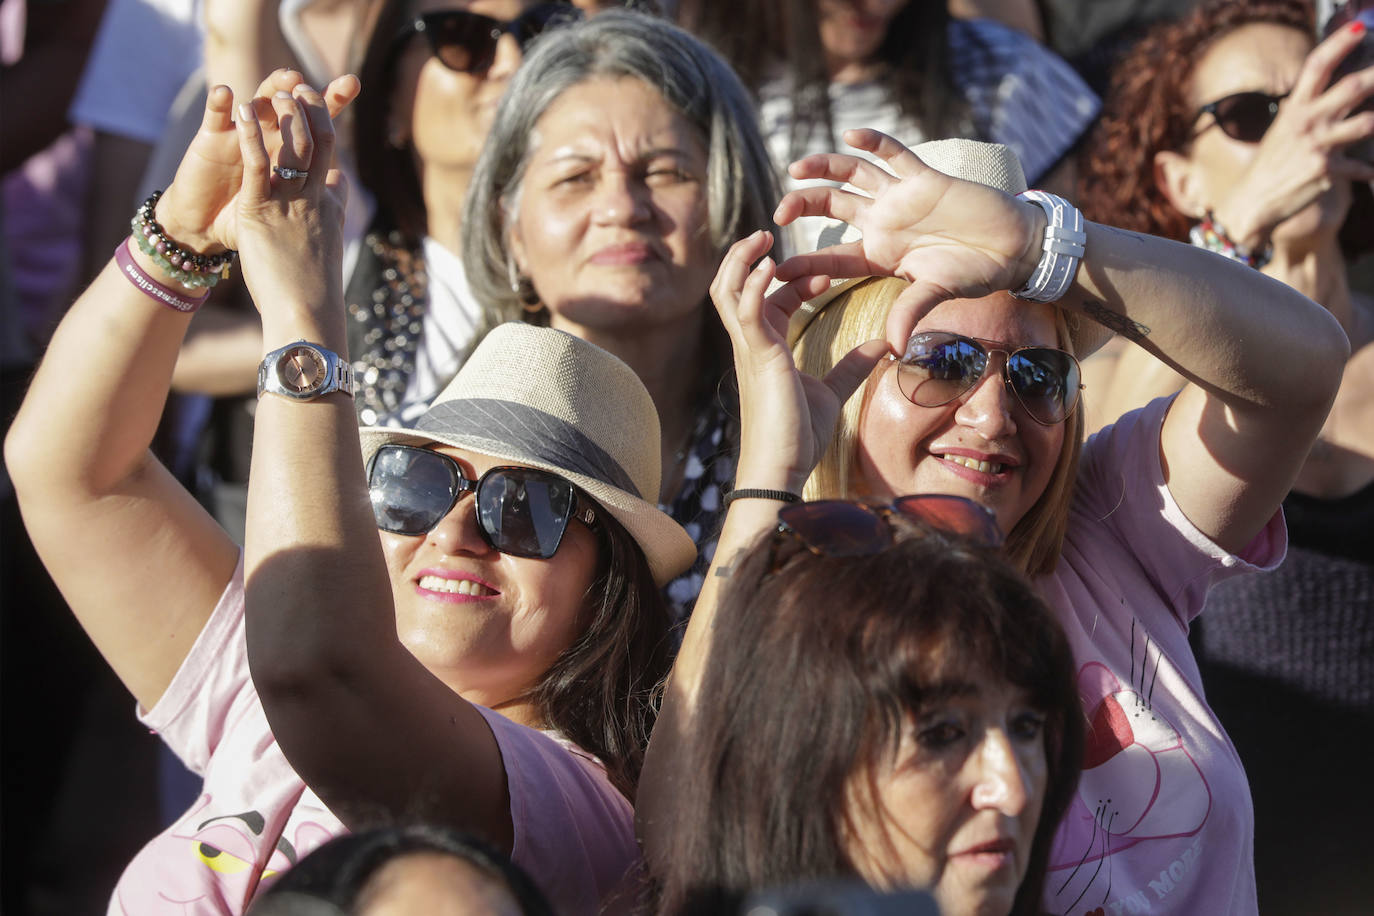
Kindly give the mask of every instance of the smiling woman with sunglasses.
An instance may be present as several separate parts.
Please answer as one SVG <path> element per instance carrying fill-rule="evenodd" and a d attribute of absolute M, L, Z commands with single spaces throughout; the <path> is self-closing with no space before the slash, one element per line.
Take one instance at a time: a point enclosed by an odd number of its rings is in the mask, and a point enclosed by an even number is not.
<path fill-rule="evenodd" d="M 1368 613 L 1374 584 L 1374 490 L 1374 304 L 1368 279 L 1358 282 L 1346 266 L 1374 249 L 1374 164 L 1359 162 L 1346 143 L 1374 136 L 1374 113 L 1350 114 L 1357 97 L 1374 98 L 1374 68 L 1340 77 L 1358 37 L 1348 26 L 1316 46 L 1311 7 L 1303 2 L 1204 3 L 1193 15 L 1153 31 L 1121 66 L 1098 143 L 1091 152 L 1085 207 L 1094 218 L 1181 240 L 1211 213 L 1212 232 L 1194 231 L 1202 245 L 1220 242 L 1219 224 L 1240 251 L 1267 254 L 1259 269 L 1322 304 L 1342 324 L 1352 350 L 1329 416 L 1284 501 L 1291 546 L 1285 562 L 1271 574 L 1223 582 L 1209 594 L 1200 634 L 1195 634 L 1209 703 L 1223 720 L 1249 775 L 1256 813 L 1255 861 L 1262 910 L 1275 912 L 1359 910 L 1365 903 L 1364 865 L 1352 824 L 1374 818 L 1374 805 L 1330 807 L 1323 787 L 1359 779 L 1359 765 L 1339 749 L 1343 724 L 1352 713 L 1374 718 L 1374 618 Z M 1094 421 L 1101 424 L 1186 384 L 1176 370 L 1143 350 L 1128 348 L 1121 354 Z M 1299 888 L 1282 875 L 1319 871 L 1325 877 Z M 1275 737 L 1299 725 L 1309 737 L 1291 747 Z M 1298 834 L 1324 837 L 1319 850 L 1289 841 Z"/>
<path fill-rule="evenodd" d="M 828 879 L 860 879 L 879 891 L 928 886 L 945 916 L 1037 913 L 1055 826 L 1073 797 L 1083 739 L 1069 646 L 1042 599 L 995 548 L 1001 537 L 991 511 L 961 496 L 909 495 L 883 507 L 837 499 L 789 505 L 778 513 L 778 525 L 739 560 L 719 609 L 701 689 L 710 699 L 680 763 L 684 777 L 659 815 L 673 825 L 654 872 L 662 914 L 731 912 L 725 903 L 757 888 Z"/>
<path fill-rule="evenodd" d="M 912 150 L 876 131 L 849 131 L 845 142 L 880 159 L 883 169 L 852 155 L 811 156 L 791 166 L 795 177 L 847 181 L 850 186 L 792 192 L 778 208 L 779 223 L 808 212 L 848 222 L 847 242 L 774 265 L 764 255 L 771 241 L 763 232 L 734 246 L 713 286 L 713 297 L 732 335 L 742 396 L 742 443 L 735 491 L 707 587 L 688 626 L 647 757 L 636 813 L 651 864 L 671 842 L 660 812 L 685 775 L 676 762 L 712 696 L 704 688 L 717 589 L 755 537 L 777 524 L 778 508 L 799 496 L 888 501 L 910 492 L 962 496 L 989 508 L 1006 537 L 1003 553 L 1032 579 L 1069 637 L 1083 717 L 1090 725 L 1080 786 L 1058 828 L 1041 903 L 1048 913 L 1126 910 L 1169 875 L 1165 913 L 1254 913 L 1253 819 L 1244 771 L 1204 695 L 1186 633 L 1213 581 L 1278 563 L 1285 549 L 1282 500 L 1318 432 L 1340 382 L 1349 343 L 1332 315 L 1283 284 L 1197 248 L 1087 222 L 1069 202 L 1026 189 L 1019 163 L 1006 147 L 956 139 L 922 144 Z M 1075 360 L 1099 347 L 1111 330 L 1169 360 L 1197 383 L 1128 416 L 1084 444 Z M 786 282 L 765 296 L 773 277 Z"/>
<path fill-rule="evenodd" d="M 185 269 L 130 241 L 66 316 L 6 440 L 6 461 L 35 544 L 84 628 L 138 701 L 141 716 L 205 781 L 194 805 L 133 860 L 114 892 L 112 914 L 242 913 L 264 884 L 331 836 L 352 828 L 420 819 L 480 835 L 526 870 L 561 913 L 619 912 L 629 906 L 622 883 L 637 857 L 630 806 L 653 713 L 653 691 L 666 672 L 669 619 L 660 588 L 696 557 L 690 535 L 658 509 L 658 427 L 652 400 L 632 369 L 602 349 L 559 331 L 512 323 L 494 330 L 410 430 L 368 426 L 359 434 L 344 351 L 347 319 L 340 288 L 342 186 L 332 164 L 332 118 L 359 90 L 352 76 L 335 81 L 323 96 L 279 70 L 237 111 L 225 86 L 210 91 L 201 129 L 152 215 Z M 204 273 L 231 260 L 239 251 L 249 291 L 262 308 L 267 354 L 260 367 L 246 546 L 242 551 L 147 451 L 191 314 L 203 300 Z"/>

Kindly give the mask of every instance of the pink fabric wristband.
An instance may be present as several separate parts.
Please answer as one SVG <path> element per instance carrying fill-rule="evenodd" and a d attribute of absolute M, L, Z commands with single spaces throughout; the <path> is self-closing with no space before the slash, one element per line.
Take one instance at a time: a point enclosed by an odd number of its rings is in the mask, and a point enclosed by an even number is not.
<path fill-rule="evenodd" d="M 169 287 L 146 275 L 134 260 L 128 248 L 130 239 L 126 238 L 117 245 L 114 256 L 122 274 L 138 289 L 146 295 L 171 309 L 184 313 L 194 313 L 205 302 L 209 295 L 209 288 L 197 296 L 188 296 Z"/>

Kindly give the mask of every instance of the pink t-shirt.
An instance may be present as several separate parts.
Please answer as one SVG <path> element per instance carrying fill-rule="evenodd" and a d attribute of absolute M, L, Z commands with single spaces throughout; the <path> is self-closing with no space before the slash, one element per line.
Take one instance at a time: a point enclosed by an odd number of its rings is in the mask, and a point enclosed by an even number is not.
<path fill-rule="evenodd" d="M 1281 509 L 1238 557 L 1225 552 L 1185 518 L 1164 484 L 1159 449 L 1161 424 L 1171 401 L 1163 398 L 1125 416 L 1085 445 L 1063 556 L 1056 571 L 1036 582 L 1067 632 L 1077 666 L 1078 686 L 1088 725 L 1083 775 L 1075 801 L 1056 837 L 1044 905 L 1056 914 L 1178 913 L 1216 915 L 1257 913 L 1253 852 L 1254 819 L 1248 783 L 1238 754 L 1205 700 L 1199 671 L 1188 641 L 1188 625 L 1201 609 L 1210 583 L 1237 573 L 1276 566 L 1285 555 L 1287 538 Z"/>
<path fill-rule="evenodd" d="M 142 849 L 126 869 L 116 887 L 108 913 L 138 916 L 243 913 L 257 891 L 278 874 L 345 828 L 292 769 L 274 739 L 249 674 L 245 642 L 243 560 L 165 694 L 153 709 L 140 716 L 204 782 L 201 794 L 185 814 Z M 564 740 L 514 723 L 497 713 L 478 706 L 496 738 L 506 766 L 515 838 L 512 857 L 544 891 L 560 913 L 596 913 L 637 860 L 631 804 L 611 785 L 597 759 Z"/>

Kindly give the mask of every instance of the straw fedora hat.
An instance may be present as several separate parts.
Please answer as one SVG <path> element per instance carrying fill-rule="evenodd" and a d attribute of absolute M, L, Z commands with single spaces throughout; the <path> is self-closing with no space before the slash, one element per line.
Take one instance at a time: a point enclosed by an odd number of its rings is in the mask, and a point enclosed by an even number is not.
<path fill-rule="evenodd" d="M 1006 145 L 962 139 L 947 139 L 924 142 L 911 149 L 926 165 L 952 177 L 985 184 L 1014 196 L 1028 189 L 1023 170 L 1014 152 Z M 789 323 L 788 343 L 793 346 L 814 318 L 842 293 L 870 278 L 860 277 L 833 281 L 829 289 L 803 304 Z M 1065 312 L 1072 351 L 1080 360 L 1100 348 L 1113 334 L 1107 328 L 1075 312 Z M 854 226 L 846 226 L 839 240 L 843 244 L 861 239 L 861 234 Z M 832 236 L 832 230 L 827 230 L 825 236 Z"/>
<path fill-rule="evenodd" d="M 509 322 L 493 329 L 473 352 L 454 380 L 439 394 L 413 428 L 365 427 L 360 430 L 364 461 L 369 463 L 379 448 L 385 444 L 428 445 L 437 443 L 465 449 L 501 461 L 546 470 L 568 479 L 615 517 L 642 548 L 656 583 L 661 586 L 689 567 L 697 556 L 694 542 L 682 527 L 657 508 L 661 469 L 660 427 L 656 410 L 645 387 L 631 368 L 611 353 L 562 331 Z"/>

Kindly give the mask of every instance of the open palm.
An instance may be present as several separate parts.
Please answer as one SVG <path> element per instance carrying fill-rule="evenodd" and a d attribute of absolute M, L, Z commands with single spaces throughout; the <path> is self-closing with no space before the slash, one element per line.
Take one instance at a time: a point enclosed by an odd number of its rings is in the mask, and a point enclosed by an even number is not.
<path fill-rule="evenodd" d="M 913 152 L 894 139 L 874 130 L 846 131 L 845 139 L 851 146 L 877 155 L 892 171 L 850 154 L 819 154 L 794 163 L 790 173 L 796 178 L 846 182 L 856 190 L 816 186 L 790 192 L 778 207 L 777 220 L 783 225 L 803 216 L 822 215 L 842 220 L 859 229 L 862 239 L 792 257 L 777 268 L 779 279 L 790 280 L 819 275 L 830 277 L 899 276 L 913 284 L 895 302 L 888 323 L 889 341 L 899 349 L 921 316 L 942 301 L 953 298 L 976 298 L 1013 287 L 1037 258 L 1036 208 L 987 185 L 953 178 L 925 165 Z"/>

